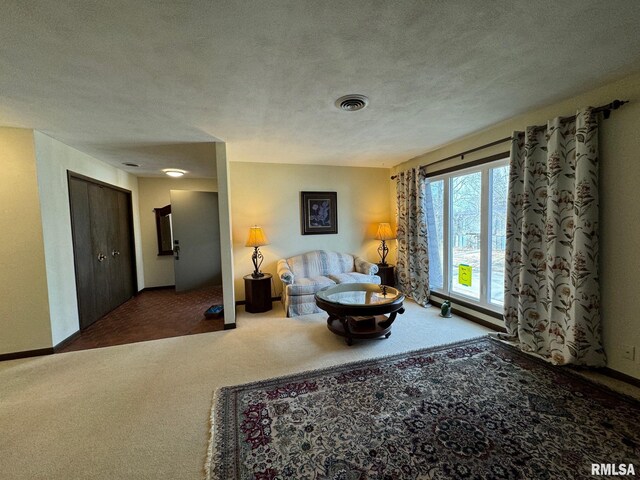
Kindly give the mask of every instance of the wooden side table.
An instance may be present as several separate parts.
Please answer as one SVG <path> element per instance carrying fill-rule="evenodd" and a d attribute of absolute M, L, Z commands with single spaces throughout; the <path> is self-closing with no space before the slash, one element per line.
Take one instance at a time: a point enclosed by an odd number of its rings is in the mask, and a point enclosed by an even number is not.
<path fill-rule="evenodd" d="M 271 284 L 272 274 L 264 274 L 264 276 L 255 278 L 250 274 L 243 277 L 245 286 L 245 297 L 246 301 L 245 306 L 245 311 L 251 313 L 258 313 L 268 311 L 272 309 L 271 292 Z"/>
<path fill-rule="evenodd" d="M 378 271 L 377 275 L 381 278 L 381 284 L 386 286 L 395 287 L 395 265 L 388 265 L 384 266 L 380 264 L 376 264 L 378 265 Z"/>

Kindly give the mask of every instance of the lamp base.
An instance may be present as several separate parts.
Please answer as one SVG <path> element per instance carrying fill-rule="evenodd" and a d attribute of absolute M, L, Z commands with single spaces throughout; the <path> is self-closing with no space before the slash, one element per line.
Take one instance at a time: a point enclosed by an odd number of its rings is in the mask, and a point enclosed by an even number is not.
<path fill-rule="evenodd" d="M 254 247 L 254 251 L 252 255 L 252 262 L 254 266 L 254 270 L 252 274 L 251 274 L 253 278 L 260 278 L 265 275 L 259 270 L 261 265 L 263 261 L 263 256 L 258 247 Z"/>
<path fill-rule="evenodd" d="M 386 260 L 387 254 L 388 256 L 389 249 L 386 244 L 386 240 L 382 240 L 380 245 L 377 250 L 381 258 L 381 262 L 378 264 L 383 266 L 387 266 Z"/>

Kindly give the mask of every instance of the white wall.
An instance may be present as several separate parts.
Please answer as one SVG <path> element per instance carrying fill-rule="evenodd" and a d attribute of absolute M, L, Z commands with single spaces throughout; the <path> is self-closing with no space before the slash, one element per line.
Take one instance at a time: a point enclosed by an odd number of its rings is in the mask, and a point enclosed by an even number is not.
<path fill-rule="evenodd" d="M 236 293 L 233 287 L 234 279 L 234 253 L 232 249 L 233 242 L 232 237 L 232 218 L 229 165 L 226 149 L 226 144 L 222 142 L 216 142 L 215 146 L 216 170 L 218 181 L 218 190 L 221 260 L 223 283 L 224 321 L 225 325 L 235 325 L 236 316 L 235 307 L 235 303 Z"/>
<path fill-rule="evenodd" d="M 170 204 L 170 190 L 204 191 L 217 192 L 217 179 L 163 178 L 153 177 L 138 178 L 140 215 L 141 237 L 142 252 L 145 278 L 145 287 L 171 286 L 175 284 L 173 256 L 158 256 L 157 232 L 154 208 L 160 208 Z"/>
<path fill-rule="evenodd" d="M 67 175 L 67 170 L 87 176 L 106 183 L 132 191 L 134 234 L 138 289 L 144 288 L 144 274 L 138 201 L 138 182 L 136 177 L 96 159 L 64 144 L 40 132 L 34 132 L 36 161 L 45 255 L 50 311 L 51 333 L 54 346 L 79 330 L 79 322 L 77 302 Z"/>
<path fill-rule="evenodd" d="M 52 346 L 45 262 L 45 254 L 40 215 L 33 134 L 32 130 L 0 127 L 0 160 L 3 170 L 0 180 L 0 243 L 4 250 L 0 258 L 0 354 L 48 348 Z"/>
<path fill-rule="evenodd" d="M 235 290 L 239 299 L 244 299 L 244 287 L 243 276 L 252 272 L 253 266 L 251 260 L 253 249 L 245 247 L 249 227 L 253 225 L 262 226 L 270 244 L 260 249 L 264 256 L 263 271 L 274 275 L 276 294 L 281 293 L 282 284 L 276 277 L 276 263 L 278 259 L 317 249 L 323 249 L 356 254 L 372 262 L 380 261 L 376 250 L 379 244 L 374 238 L 378 223 L 392 221 L 388 194 L 390 170 L 383 168 L 369 168 L 233 162 L 230 166 L 233 231 L 233 245 L 235 273 Z M 302 235 L 300 224 L 300 191 L 337 191 L 338 223 L 338 234 L 324 235 Z"/>
<path fill-rule="evenodd" d="M 612 114 L 610 119 L 600 123 L 600 264 L 601 308 L 604 342 L 609 367 L 636 378 L 640 378 L 640 301 L 637 276 L 640 269 L 640 202 L 637 194 L 640 175 L 640 75 L 635 75 L 544 108 L 518 116 L 404 163 L 394 168 L 394 173 L 418 165 L 425 165 L 449 156 L 511 135 L 514 130 L 523 130 L 526 126 L 543 124 L 554 117 L 574 114 L 579 107 L 604 105 L 615 99 L 631 100 L 631 102 Z M 510 149 L 507 143 L 464 156 L 464 161 L 470 161 Z M 622 358 L 622 344 L 635 346 L 636 356 L 635 361 Z M 438 167 L 446 167 L 461 163 L 458 158 Z M 392 201 L 395 201 L 395 190 L 392 189 Z"/>

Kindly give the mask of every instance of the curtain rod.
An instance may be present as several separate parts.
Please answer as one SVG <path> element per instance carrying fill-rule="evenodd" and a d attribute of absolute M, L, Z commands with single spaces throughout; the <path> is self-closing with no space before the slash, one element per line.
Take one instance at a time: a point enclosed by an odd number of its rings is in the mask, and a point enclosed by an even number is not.
<path fill-rule="evenodd" d="M 459 157 L 464 160 L 464 155 L 468 154 L 507 142 L 514 138 L 510 136 L 483 145 L 436 161 L 426 165 L 419 166 L 419 168 L 430 166 Z M 619 109 L 623 105 L 630 102 L 629 101 L 615 100 L 609 104 L 591 109 L 595 113 L 602 112 L 604 119 L 609 119 L 611 111 Z M 575 115 L 567 117 L 560 117 L 562 121 L 571 120 L 575 119 Z M 547 128 L 546 124 L 541 126 L 536 126 L 535 129 L 543 129 Z M 393 175 L 390 179 L 396 179 L 398 175 Z"/>

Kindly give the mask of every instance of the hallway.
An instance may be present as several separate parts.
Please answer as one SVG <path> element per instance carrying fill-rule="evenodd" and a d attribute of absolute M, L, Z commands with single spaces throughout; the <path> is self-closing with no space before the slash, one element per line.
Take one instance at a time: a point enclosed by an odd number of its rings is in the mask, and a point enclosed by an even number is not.
<path fill-rule="evenodd" d="M 60 353 L 132 343 L 151 340 L 224 330 L 224 319 L 205 319 L 204 312 L 214 304 L 223 304 L 222 286 L 212 286 L 184 293 L 177 293 L 171 288 L 143 291 L 133 298 L 109 313 L 82 332 L 68 344 L 55 352 Z"/>

